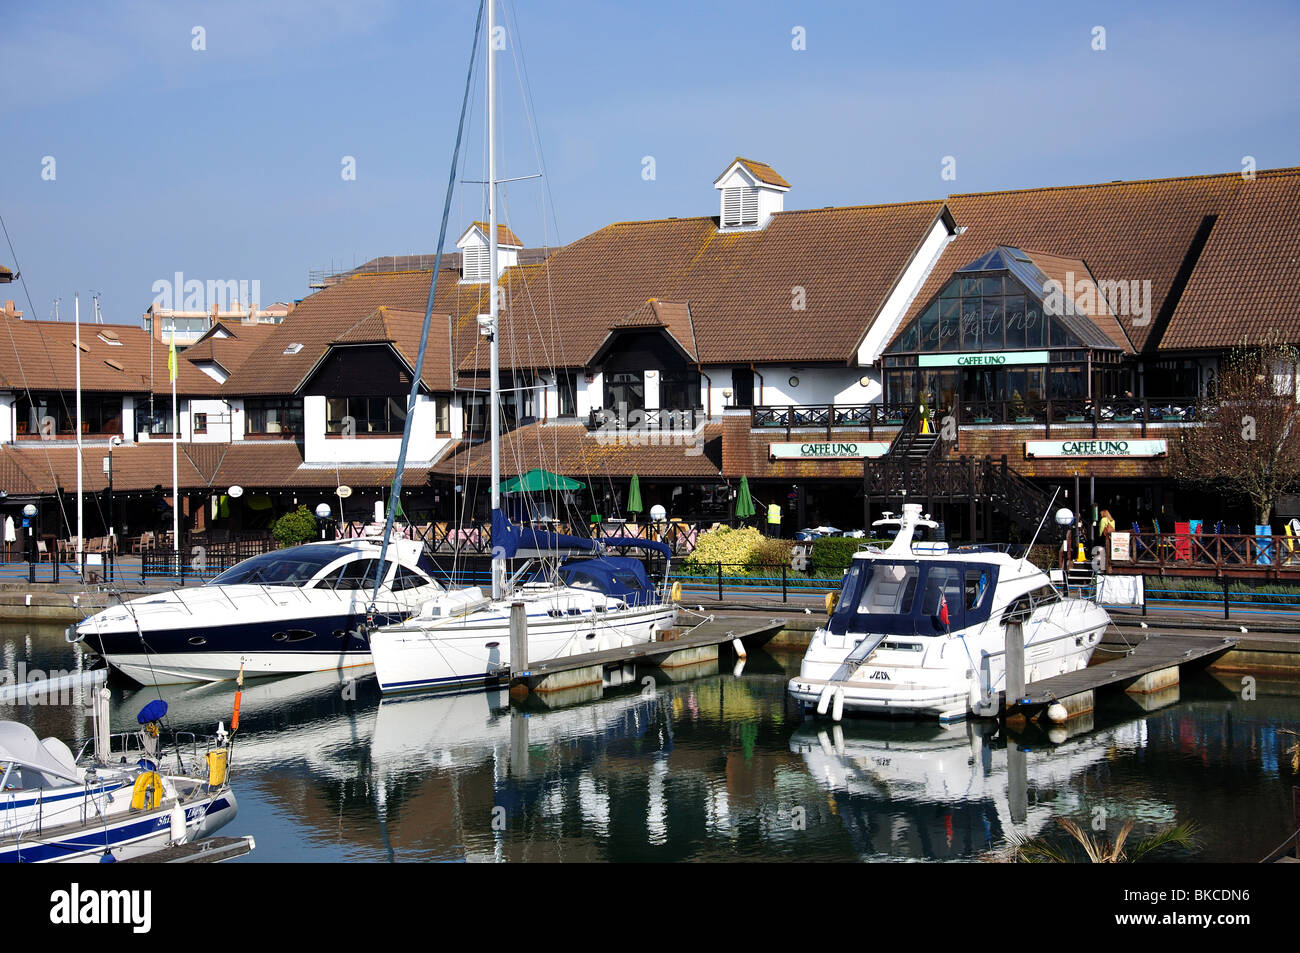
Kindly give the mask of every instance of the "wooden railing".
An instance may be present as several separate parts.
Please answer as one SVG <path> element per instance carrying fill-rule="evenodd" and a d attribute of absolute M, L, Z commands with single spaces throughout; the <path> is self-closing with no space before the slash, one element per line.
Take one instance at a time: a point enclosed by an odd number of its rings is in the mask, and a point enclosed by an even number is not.
<path fill-rule="evenodd" d="M 1128 559 L 1116 559 L 1107 554 L 1108 564 L 1114 572 L 1166 573 L 1175 572 L 1186 575 L 1220 576 L 1225 575 L 1262 575 L 1272 578 L 1300 578 L 1300 538 L 1236 533 L 1130 532 Z"/>
<path fill-rule="evenodd" d="M 915 410 L 915 405 L 908 403 L 877 403 L 850 405 L 825 404 L 803 405 L 761 405 L 751 408 L 751 428 L 756 430 L 783 429 L 789 437 L 791 430 L 816 428 L 824 431 L 829 439 L 832 429 L 865 429 L 870 438 L 877 427 L 888 428 L 901 427 L 909 412 Z"/>
<path fill-rule="evenodd" d="M 704 422 L 703 407 L 678 409 L 635 409 L 622 412 L 616 409 L 597 408 L 589 412 L 587 426 L 588 431 L 608 430 L 625 431 L 691 431 Z"/>

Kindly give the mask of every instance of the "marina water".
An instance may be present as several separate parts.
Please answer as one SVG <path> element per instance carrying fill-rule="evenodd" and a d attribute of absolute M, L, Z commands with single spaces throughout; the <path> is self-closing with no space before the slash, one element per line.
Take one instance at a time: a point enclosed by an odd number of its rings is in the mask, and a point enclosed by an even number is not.
<path fill-rule="evenodd" d="M 753 652 L 738 675 L 730 659 L 669 676 L 655 670 L 638 671 L 625 685 L 551 701 L 512 702 L 504 692 L 380 697 L 370 670 L 251 681 L 245 687 L 232 768 L 241 811 L 227 833 L 254 835 L 258 848 L 246 861 L 435 861 L 984 860 L 998 855 L 1010 834 L 1056 833 L 1055 817 L 1073 817 L 1087 829 L 1115 834 L 1133 818 L 1136 838 L 1169 824 L 1192 820 L 1200 826 L 1199 847 L 1181 859 L 1253 863 L 1279 843 L 1289 829 L 1293 775 L 1287 748 L 1297 740 L 1278 729 L 1300 726 L 1300 685 L 1260 681 L 1247 701 L 1239 676 L 1203 673 L 1184 680 L 1177 700 L 1148 713 L 1128 698 L 1107 696 L 1093 717 L 1051 734 L 1032 725 L 1010 738 L 981 723 L 948 727 L 919 722 L 849 719 L 841 726 L 805 719 L 785 694 L 799 654 Z M 0 625 L 0 661 L 6 671 L 74 671 L 85 665 L 58 627 Z M 208 733 L 231 718 L 234 684 L 164 687 L 172 728 Z M 0 716 L 79 744 L 90 732 L 79 696 L 48 705 L 0 703 Z M 136 712 L 159 692 L 112 679 L 113 730 L 134 728 Z"/>

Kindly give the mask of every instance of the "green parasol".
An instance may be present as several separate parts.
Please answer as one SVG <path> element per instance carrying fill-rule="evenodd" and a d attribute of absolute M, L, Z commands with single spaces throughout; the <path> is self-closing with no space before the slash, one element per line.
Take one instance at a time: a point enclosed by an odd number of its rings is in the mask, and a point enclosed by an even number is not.
<path fill-rule="evenodd" d="M 586 488 L 585 484 L 542 469 L 533 469 L 523 475 L 501 483 L 499 490 L 503 493 L 538 492 L 552 490 L 580 490 Z"/>
<path fill-rule="evenodd" d="M 755 514 L 756 510 L 753 501 L 746 476 L 741 477 L 735 507 L 735 514 L 738 519 L 747 519 Z"/>
<path fill-rule="evenodd" d="M 631 513 L 639 513 L 643 511 L 643 506 L 638 477 L 634 474 L 631 479 L 629 490 L 628 500 L 626 510 Z"/>

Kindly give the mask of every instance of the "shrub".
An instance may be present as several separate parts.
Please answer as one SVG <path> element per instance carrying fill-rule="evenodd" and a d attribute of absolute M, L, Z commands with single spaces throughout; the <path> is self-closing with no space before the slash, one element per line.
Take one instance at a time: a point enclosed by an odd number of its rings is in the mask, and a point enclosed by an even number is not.
<path fill-rule="evenodd" d="M 849 568 L 853 556 L 867 540 L 855 538 L 837 537 L 824 537 L 813 541 L 809 563 L 809 570 L 814 573 L 838 572 Z"/>
<path fill-rule="evenodd" d="M 272 526 L 272 534 L 282 547 L 298 545 L 317 538 L 318 532 L 316 519 L 304 505 L 300 505 L 296 510 L 285 513 Z"/>
<path fill-rule="evenodd" d="M 723 563 L 723 575 L 742 575 L 747 567 L 757 561 L 755 555 L 766 540 L 757 529 L 750 527 L 735 529 L 722 526 L 698 535 L 695 548 L 690 555 L 683 560 L 683 568 L 691 572 L 701 572 L 716 571 L 716 564 Z"/>

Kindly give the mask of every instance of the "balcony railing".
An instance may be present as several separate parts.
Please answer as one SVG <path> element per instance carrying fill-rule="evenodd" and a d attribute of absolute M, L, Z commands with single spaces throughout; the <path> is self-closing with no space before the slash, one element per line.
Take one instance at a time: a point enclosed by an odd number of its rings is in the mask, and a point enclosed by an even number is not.
<path fill-rule="evenodd" d="M 901 427 L 908 413 L 915 407 L 911 403 L 877 403 L 848 405 L 826 404 L 802 405 L 758 405 L 751 409 L 751 427 L 755 430 L 780 429 L 788 434 L 795 429 L 820 429 L 829 437 L 833 429 L 865 429 L 870 437 L 877 427 L 890 428 Z"/>
<path fill-rule="evenodd" d="M 1045 427 L 1049 435 L 1053 426 L 1090 426 L 1095 434 L 1098 426 L 1104 424 L 1126 424 L 1139 427 L 1144 436 L 1150 423 L 1171 424 L 1203 422 L 1211 412 L 1205 405 L 1192 398 L 1148 398 L 1111 398 L 1094 402 L 1083 398 L 1068 398 L 985 401 L 962 401 L 951 411 L 936 410 L 936 420 L 951 412 L 959 426 L 1018 424 Z"/>
<path fill-rule="evenodd" d="M 693 431 L 705 420 L 703 409 L 698 407 L 681 409 L 635 409 L 621 412 L 617 410 L 599 408 L 590 411 L 587 423 L 587 430 L 595 431 Z"/>

